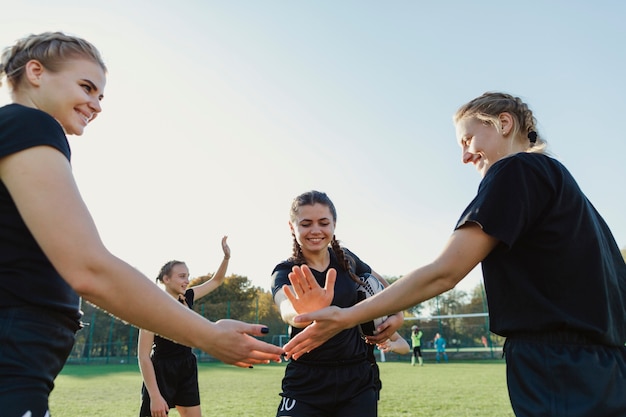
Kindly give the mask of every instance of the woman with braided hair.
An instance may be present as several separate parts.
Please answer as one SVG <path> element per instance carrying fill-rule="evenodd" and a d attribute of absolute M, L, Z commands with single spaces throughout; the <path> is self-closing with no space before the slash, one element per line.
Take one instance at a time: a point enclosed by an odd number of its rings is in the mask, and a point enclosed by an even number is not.
<path fill-rule="evenodd" d="M 13 103 L 0 108 L 0 411 L 3 417 L 48 417 L 48 399 L 56 378 L 73 348 L 75 332 L 81 327 L 80 297 L 128 322 L 190 346 L 202 349 L 223 361 L 243 367 L 272 360 L 279 361 L 283 350 L 254 338 L 267 332 L 267 327 L 228 320 L 213 323 L 192 312 L 155 286 L 141 273 L 109 252 L 102 242 L 92 218 L 81 197 L 72 173 L 67 135 L 82 135 L 84 128 L 100 114 L 106 79 L 106 67 L 97 49 L 85 40 L 58 31 L 26 36 L 5 50 L 0 57 L 0 77 L 5 74 Z"/>
<path fill-rule="evenodd" d="M 358 302 L 357 289 L 361 282 L 358 276 L 369 272 L 385 284 L 383 279 L 353 253 L 339 244 L 334 235 L 337 216 L 335 206 L 325 193 L 311 190 L 296 197 L 291 206 L 289 226 L 293 237 L 293 253 L 291 258 L 278 264 L 272 272 L 272 293 L 284 321 L 289 324 L 292 338 L 310 323 L 294 323 L 293 318 L 296 314 L 313 311 L 326 306 L 350 307 Z M 278 408 L 277 416 L 373 417 L 377 415 L 377 398 L 380 383 L 375 365 L 368 358 L 368 346 L 364 341 L 357 324 L 334 336 L 315 351 L 302 355 L 299 360 L 288 363 L 282 383 L 282 400 Z M 311 272 L 311 280 L 297 288 L 290 286 L 289 275 L 295 266 L 301 266 Z M 379 327 L 392 329 L 392 334 L 402 323 L 402 317 L 401 313 L 391 316 Z M 374 337 L 369 340 L 374 343 L 380 342 Z"/>
<path fill-rule="evenodd" d="M 520 99 L 509 94 L 488 92 L 459 107 L 454 117 L 457 139 L 462 151 L 462 162 L 474 165 L 482 177 L 476 196 L 463 213 L 442 253 L 432 262 L 405 275 L 384 291 L 353 307 L 345 309 L 331 307 L 294 318 L 294 324 L 315 322 L 284 346 L 289 357 L 300 358 L 342 330 L 363 321 L 415 305 L 451 289 L 481 262 L 489 310 L 491 332 L 506 337 L 505 350 L 508 389 L 513 410 L 517 416 L 530 417 L 564 416 L 573 417 L 615 417 L 626 414 L 626 264 L 608 226 L 580 189 L 572 176 L 562 164 L 546 154 L 546 143 L 537 132 L 535 119 L 529 107 Z M 294 287 L 309 279 L 309 271 L 295 268 L 291 277 Z"/>

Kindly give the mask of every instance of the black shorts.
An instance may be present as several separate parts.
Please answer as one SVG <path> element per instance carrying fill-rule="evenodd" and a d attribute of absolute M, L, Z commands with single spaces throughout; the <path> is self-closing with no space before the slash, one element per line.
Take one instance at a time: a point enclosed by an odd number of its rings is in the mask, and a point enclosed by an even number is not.
<path fill-rule="evenodd" d="M 78 322 L 66 316 L 44 309 L 28 307 L 29 308 L 12 308 L 0 309 L 0 414 L 4 417 L 21 417 L 25 415 L 40 417 L 47 415 L 48 409 L 48 398 L 54 386 L 54 380 L 62 369 L 74 345 L 75 333 L 80 327 Z"/>
<path fill-rule="evenodd" d="M 287 366 L 282 384 L 281 402 L 278 408 L 276 416 L 281 417 L 293 416 L 302 417 L 377 417 L 378 390 L 376 386 L 376 376 L 371 363 L 364 358 L 356 363 L 319 366 L 312 364 L 306 364 L 300 361 L 291 361 Z"/>
<path fill-rule="evenodd" d="M 154 368 L 158 387 L 162 397 L 166 400 L 170 408 L 177 406 L 190 407 L 200 405 L 200 400 L 198 382 L 197 360 L 194 354 L 178 357 L 174 357 L 152 360 Z M 140 417 L 150 416 L 150 398 L 144 383 L 142 387 L 142 401 L 140 413 Z"/>
<path fill-rule="evenodd" d="M 527 338 L 508 338 L 505 344 L 506 371 L 509 394 L 513 409 L 517 417 L 546 417 L 550 416 L 587 417 L 595 416 L 610 417 L 619 417 L 626 416 L 626 347 L 526 339 Z"/>

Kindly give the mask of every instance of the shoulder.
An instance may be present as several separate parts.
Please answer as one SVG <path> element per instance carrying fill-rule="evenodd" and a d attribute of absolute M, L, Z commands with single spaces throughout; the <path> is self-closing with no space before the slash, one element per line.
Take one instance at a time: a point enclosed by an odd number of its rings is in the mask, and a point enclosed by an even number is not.
<path fill-rule="evenodd" d="M 565 170 L 565 167 L 557 160 L 545 154 L 525 152 L 521 152 L 502 159 L 493 165 L 485 177 L 485 179 L 514 172 L 517 174 L 523 174 L 527 175 L 531 172 L 540 173 L 546 173 L 551 170 Z"/>
<path fill-rule="evenodd" d="M 62 127 L 52 116 L 45 112 L 37 109 L 17 104 L 10 104 L 0 108 L 0 124 L 16 126 L 22 128 L 35 129 L 42 126 L 46 128 L 54 128 L 62 131 Z"/>
<path fill-rule="evenodd" d="M 296 265 L 294 262 L 290 260 L 284 260 L 275 266 L 272 272 L 273 276 L 276 272 L 291 271 L 292 267 Z"/>
<path fill-rule="evenodd" d="M 64 132 L 60 124 L 50 115 L 40 110 L 16 104 L 11 104 L 0 108 L 0 151 L 2 155 L 7 155 L 13 153 L 32 147 L 42 145 L 48 145 L 56 148 L 60 151 L 69 159 L 70 155 L 70 149 Z"/>
<path fill-rule="evenodd" d="M 289 260 L 285 260 L 274 267 L 271 276 L 271 286 L 272 294 L 274 297 L 284 284 L 290 285 L 290 282 L 288 276 L 292 269 L 295 264 Z"/>

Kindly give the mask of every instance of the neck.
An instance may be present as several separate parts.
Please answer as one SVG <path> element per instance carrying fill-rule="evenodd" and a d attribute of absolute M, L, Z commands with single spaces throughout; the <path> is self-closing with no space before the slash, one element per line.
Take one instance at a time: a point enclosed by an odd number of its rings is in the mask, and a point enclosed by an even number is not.
<path fill-rule="evenodd" d="M 313 252 L 303 253 L 307 265 L 311 268 L 319 271 L 323 271 L 327 269 L 330 263 L 330 254 L 328 248 L 325 248 L 321 251 L 317 252 Z"/>

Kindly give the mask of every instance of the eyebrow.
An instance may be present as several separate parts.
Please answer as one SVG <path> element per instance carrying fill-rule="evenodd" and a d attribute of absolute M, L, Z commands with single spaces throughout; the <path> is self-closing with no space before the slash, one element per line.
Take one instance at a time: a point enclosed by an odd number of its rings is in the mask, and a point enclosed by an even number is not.
<path fill-rule="evenodd" d="M 89 84 L 92 89 L 97 92 L 100 90 L 98 88 L 91 80 L 87 79 L 82 79 L 80 80 L 88 84 Z M 104 97 L 105 96 L 101 94 L 100 96 L 99 94 L 99 98 L 101 101 Z"/>

